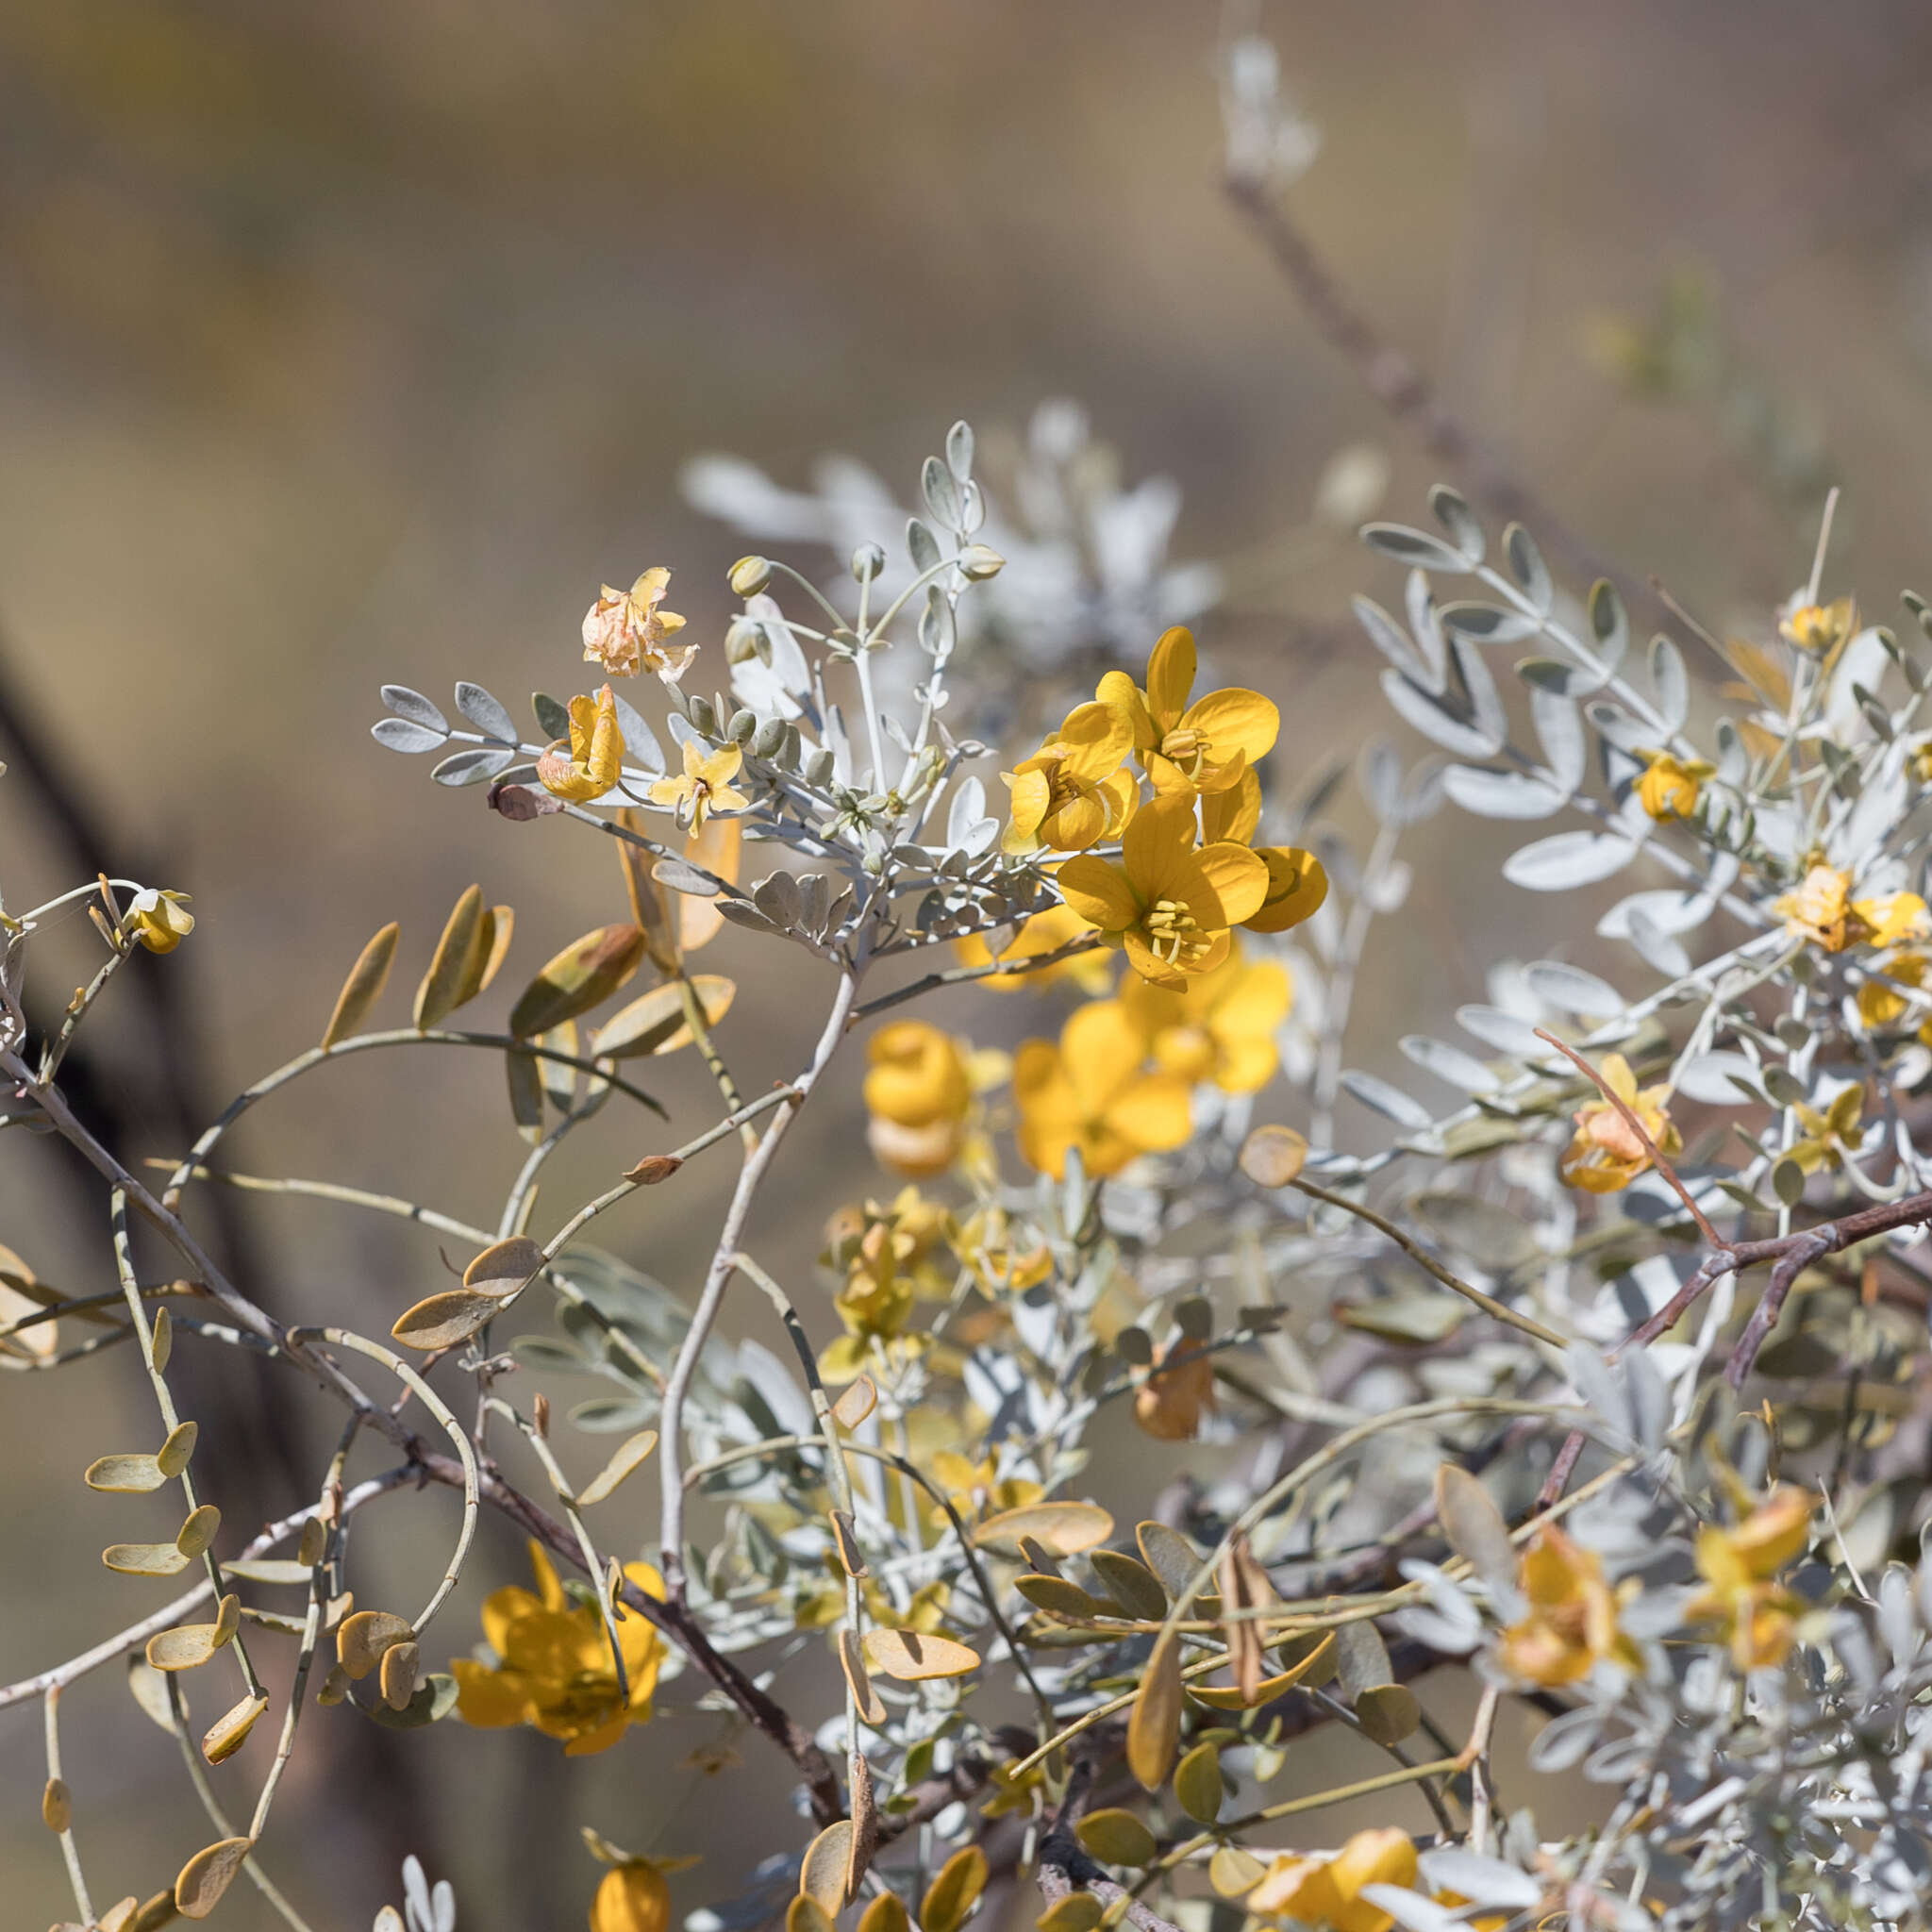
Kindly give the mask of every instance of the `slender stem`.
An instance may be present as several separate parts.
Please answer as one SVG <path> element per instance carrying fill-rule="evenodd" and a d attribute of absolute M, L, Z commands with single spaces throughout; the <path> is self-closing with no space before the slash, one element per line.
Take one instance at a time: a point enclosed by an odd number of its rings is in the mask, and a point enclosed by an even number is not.
<path fill-rule="evenodd" d="M 94 1917 L 70 1818 L 59 1829 L 58 1840 L 76 1907 L 85 1925 L 92 1926 Z M 58 1714 L 61 1688 L 50 1685 L 43 1694 L 43 1733 L 47 1777 L 50 1788 L 58 1784 L 64 1788 Z M 71 1796 L 67 1801 L 71 1809 Z"/>

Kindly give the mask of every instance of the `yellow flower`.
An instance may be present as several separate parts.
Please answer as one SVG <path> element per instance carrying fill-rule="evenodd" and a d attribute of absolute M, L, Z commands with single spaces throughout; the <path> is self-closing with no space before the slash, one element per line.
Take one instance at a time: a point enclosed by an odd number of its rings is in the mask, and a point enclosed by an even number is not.
<path fill-rule="evenodd" d="M 1219 791 L 1239 784 L 1242 772 L 1271 750 L 1279 732 L 1279 709 L 1254 691 L 1233 687 L 1209 693 L 1191 705 L 1189 699 L 1196 670 L 1196 654 L 1191 632 L 1176 626 L 1164 633 L 1150 656 L 1145 691 L 1137 689 L 1125 672 L 1109 672 L 1100 680 L 1097 701 L 1117 708 L 1130 726 L 1134 748 L 1158 791 Z"/>
<path fill-rule="evenodd" d="M 1013 1221 L 1005 1208 L 992 1204 L 975 1210 L 958 1225 L 951 1239 L 952 1252 L 988 1295 L 1019 1293 L 1047 1278 L 1053 1274 L 1052 1252 L 1042 1241 L 1022 1248 L 1015 1240 Z"/>
<path fill-rule="evenodd" d="M 1210 1082 L 1229 1094 L 1257 1091 L 1273 1075 L 1279 1061 L 1274 1034 L 1291 1008 L 1292 993 L 1288 969 L 1274 960 L 1245 962 L 1237 943 L 1222 965 L 1197 977 L 1185 991 L 1177 991 L 1129 976 L 1119 996 L 1127 1015 L 1142 1034 L 1157 1068 L 1196 1083 Z"/>
<path fill-rule="evenodd" d="M 994 1456 L 976 1462 L 954 1450 L 939 1450 L 932 1455 L 928 1472 L 957 1513 L 969 1524 L 983 1514 L 996 1514 L 1028 1506 L 1042 1499 L 1046 1491 L 1041 1483 L 1018 1476 L 997 1477 Z M 930 1517 L 937 1526 L 947 1523 L 944 1509 L 935 1507 Z"/>
<path fill-rule="evenodd" d="M 1046 1799 L 1045 1766 L 1043 1761 L 1016 1775 L 1014 1768 L 1022 1761 L 1016 1757 L 994 1767 L 991 1774 L 991 1796 L 982 1807 L 981 1816 L 991 1819 L 1006 1815 L 1027 1817 L 1035 1814 Z"/>
<path fill-rule="evenodd" d="M 1699 1530 L 1694 1562 L 1707 1586 L 1686 1607 L 1690 1621 L 1722 1624 L 1727 1632 L 1735 1667 L 1741 1671 L 1776 1666 L 1790 1654 L 1794 1639 L 1794 1622 L 1804 1606 L 1771 1579 L 1807 1548 L 1814 1505 L 1805 1491 L 1780 1485 L 1745 1521 L 1729 1530 L 1711 1524 Z"/>
<path fill-rule="evenodd" d="M 952 1287 L 956 1272 L 949 1267 L 951 1219 L 945 1210 L 908 1186 L 887 1207 L 868 1201 L 862 1209 L 843 1208 L 828 1222 L 822 1263 L 842 1281 L 835 1295 L 835 1307 L 850 1336 L 861 1340 L 888 1340 L 897 1335 L 909 1318 L 915 1297 L 944 1298 Z"/>
<path fill-rule="evenodd" d="M 1642 808 L 1653 820 L 1690 817 L 1696 808 L 1704 782 L 1716 774 L 1714 765 L 1702 759 L 1680 760 L 1666 750 L 1641 752 L 1649 761 L 1637 783 L 1637 792 Z"/>
<path fill-rule="evenodd" d="M 1077 707 L 1038 754 L 1003 777 L 1011 791 L 1009 823 L 1001 843 L 1008 854 L 1024 855 L 1045 849 L 1076 852 L 1122 832 L 1139 799 L 1135 777 L 1121 767 L 1133 741 L 1129 721 L 1117 708 L 1095 702 Z"/>
<path fill-rule="evenodd" d="M 145 949 L 158 954 L 170 953 L 195 926 L 194 917 L 184 909 L 189 896 L 175 891 L 149 888 L 134 894 L 123 925 Z"/>
<path fill-rule="evenodd" d="M 1269 866 L 1259 856 L 1233 841 L 1218 841 L 1195 848 L 1192 797 L 1171 795 L 1149 804 L 1127 825 L 1119 865 L 1091 855 L 1078 855 L 1062 864 L 1057 879 L 1066 903 L 1112 945 L 1124 946 L 1136 972 L 1158 984 L 1184 988 L 1190 975 L 1209 972 L 1228 955 L 1231 928 L 1262 909 L 1269 887 Z"/>
<path fill-rule="evenodd" d="M 1105 993 L 1111 983 L 1113 965 L 1104 949 L 1093 949 L 1030 972 L 991 975 L 976 983 L 989 991 L 1007 993 L 1025 987 L 1038 990 L 1063 979 L 1072 979 L 1081 991 L 1092 997 Z M 1025 921 L 1010 942 L 996 956 L 1004 963 L 1048 955 L 1092 931 L 1069 906 L 1056 905 Z M 956 955 L 965 966 L 984 966 L 994 962 L 986 935 L 973 934 L 955 941 Z"/>
<path fill-rule="evenodd" d="M 1863 1085 L 1855 1082 L 1840 1090 L 1823 1113 L 1802 1102 L 1792 1108 L 1804 1135 L 1790 1147 L 1785 1156 L 1807 1174 L 1828 1166 L 1840 1166 L 1863 1138 L 1859 1127 L 1864 1101 Z"/>
<path fill-rule="evenodd" d="M 557 741 L 536 763 L 540 782 L 553 794 L 579 804 L 602 797 L 617 784 L 625 746 L 613 691 L 607 683 L 594 699 L 579 694 L 569 703 L 570 734 L 568 741 Z"/>
<path fill-rule="evenodd" d="M 697 834 L 713 813 L 742 810 L 750 800 L 731 786 L 742 764 L 742 748 L 734 742 L 706 754 L 695 741 L 688 739 L 683 743 L 683 774 L 652 781 L 648 794 L 653 803 L 675 808 L 678 823 Z"/>
<path fill-rule="evenodd" d="M 600 1883 L 589 1914 L 590 1932 L 668 1932 L 671 1914 L 669 1885 L 657 1866 L 648 1859 L 637 1859 L 608 1870 Z"/>
<path fill-rule="evenodd" d="M 1145 1043 L 1119 1001 L 1104 1001 L 1081 1007 L 1067 1022 L 1058 1045 L 1038 1039 L 1024 1042 L 1014 1059 L 1013 1090 L 1021 1115 L 1016 1136 L 1022 1156 L 1035 1168 L 1060 1179 L 1064 1174 L 1068 1152 L 1077 1146 L 1085 1172 L 1092 1177 L 1114 1174 L 1141 1154 L 1183 1145 L 1191 1131 L 1190 1083 L 1174 1074 L 1142 1072 Z"/>
<path fill-rule="evenodd" d="M 1160 1441 L 1189 1441 L 1197 1435 L 1202 1415 L 1215 1407 L 1212 1357 L 1193 1342 L 1184 1341 L 1162 1352 L 1135 1395 L 1134 1419 L 1146 1433 Z"/>
<path fill-rule="evenodd" d="M 1617 1625 L 1621 1596 L 1610 1589 L 1596 1555 L 1580 1549 L 1563 1531 L 1553 1526 L 1542 1531 L 1521 1558 L 1518 1584 L 1528 1600 L 1527 1615 L 1503 1632 L 1499 1652 L 1501 1663 L 1514 1675 L 1546 1687 L 1572 1683 L 1587 1675 L 1598 1661 L 1610 1661 L 1631 1671 L 1641 1668 L 1641 1657 Z M 1624 1587 L 1624 1598 L 1640 1588 L 1633 1579 Z"/>
<path fill-rule="evenodd" d="M 566 1756 L 590 1756 L 615 1743 L 630 1723 L 647 1723 L 665 1645 L 657 1631 L 638 1611 L 627 1612 L 617 1624 L 629 1688 L 628 1700 L 621 1696 L 604 1620 L 593 1604 L 572 1605 L 545 1551 L 533 1541 L 529 1546 L 537 1591 L 508 1586 L 488 1597 L 481 1611 L 484 1636 L 499 1660 L 492 1667 L 469 1657 L 452 1660 L 450 1668 L 459 1686 L 458 1712 L 467 1723 L 483 1728 L 529 1724 L 546 1736 L 564 1740 Z M 624 1574 L 648 1595 L 663 1598 L 663 1581 L 649 1564 L 625 1565 Z"/>
<path fill-rule="evenodd" d="M 1906 1013 L 1911 1003 L 1898 987 L 1924 988 L 1932 958 L 1921 953 L 1907 953 L 1891 959 L 1860 985 L 1857 996 L 1857 1008 L 1863 1025 L 1875 1031 L 1889 1026 Z M 1932 1021 L 1921 1029 L 1922 1036 L 1932 1024 Z"/>
<path fill-rule="evenodd" d="M 606 585 L 582 623 L 585 659 L 600 661 L 608 675 L 629 677 L 644 667 L 675 678 L 681 675 L 695 656 L 695 642 L 668 648 L 668 641 L 686 625 L 684 617 L 658 608 L 669 584 L 670 570 L 659 566 L 641 573 L 627 593 Z"/>
<path fill-rule="evenodd" d="M 1610 1193 L 1624 1188 L 1650 1166 L 1650 1156 L 1621 1112 L 1607 1099 L 1597 1099 L 1581 1108 L 1574 1116 L 1576 1131 L 1557 1164 L 1559 1176 L 1567 1185 L 1595 1193 Z M 1609 1089 L 1632 1109 L 1656 1146 L 1668 1157 L 1681 1150 L 1681 1139 L 1665 1108 L 1671 1090 L 1664 1085 L 1639 1091 L 1631 1069 L 1622 1054 L 1607 1054 L 1600 1071 Z"/>
<path fill-rule="evenodd" d="M 1298 848 L 1262 847 L 1255 851 L 1267 866 L 1267 888 L 1261 907 L 1241 924 L 1250 930 L 1272 934 L 1289 929 L 1313 915 L 1325 900 L 1328 884 L 1324 870 L 1312 854 Z"/>
<path fill-rule="evenodd" d="M 889 1169 L 919 1178 L 940 1174 L 952 1165 L 962 1149 L 974 1095 L 968 1063 L 969 1045 L 923 1021 L 901 1021 L 883 1027 L 869 1042 L 870 1068 L 862 1090 L 869 1115 L 868 1141 L 875 1157 Z"/>
<path fill-rule="evenodd" d="M 1780 634 L 1793 646 L 1812 656 L 1825 656 L 1836 650 L 1850 635 L 1856 623 L 1854 599 L 1847 595 L 1824 606 L 1813 603 L 1794 604 L 1779 621 Z"/>
<path fill-rule="evenodd" d="M 1245 1900 L 1251 1911 L 1289 1919 L 1306 1925 L 1334 1928 L 1332 1932 L 1388 1932 L 1394 1923 L 1391 1915 L 1360 1897 L 1367 1886 L 1384 1884 L 1412 1889 L 1418 1876 L 1418 1857 L 1408 1834 L 1394 1827 L 1358 1831 L 1332 1857 L 1278 1855 Z"/>
<path fill-rule="evenodd" d="M 1810 867 L 1800 886 L 1774 901 L 1773 910 L 1784 917 L 1789 930 L 1835 954 L 1859 942 L 1883 947 L 1924 936 L 1932 928 L 1925 903 L 1918 894 L 1905 891 L 1852 901 L 1850 874 L 1821 862 Z"/>

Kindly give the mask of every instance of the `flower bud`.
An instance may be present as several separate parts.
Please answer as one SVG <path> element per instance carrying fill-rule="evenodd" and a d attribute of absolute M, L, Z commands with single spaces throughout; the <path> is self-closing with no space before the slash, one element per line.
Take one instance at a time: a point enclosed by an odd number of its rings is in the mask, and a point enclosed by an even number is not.
<path fill-rule="evenodd" d="M 975 543 L 966 547 L 958 559 L 958 567 L 967 578 L 974 581 L 987 580 L 998 575 L 1007 560 L 998 553 L 984 543 Z"/>
<path fill-rule="evenodd" d="M 804 774 L 808 783 L 816 787 L 823 787 L 831 781 L 835 768 L 835 756 L 829 748 L 821 747 L 814 750 L 805 763 Z"/>
<path fill-rule="evenodd" d="M 741 617 L 732 623 L 726 631 L 725 647 L 727 660 L 734 665 L 742 664 L 755 658 L 766 663 L 770 662 L 770 645 L 762 625 L 757 619 Z"/>
<path fill-rule="evenodd" d="M 885 567 L 886 555 L 882 547 L 874 541 L 860 544 L 854 552 L 850 566 L 852 576 L 861 584 L 872 582 L 879 576 Z"/>
<path fill-rule="evenodd" d="M 747 598 L 762 591 L 769 583 L 773 568 L 769 559 L 758 555 L 748 555 L 737 560 L 728 573 L 729 586 L 735 594 Z"/>

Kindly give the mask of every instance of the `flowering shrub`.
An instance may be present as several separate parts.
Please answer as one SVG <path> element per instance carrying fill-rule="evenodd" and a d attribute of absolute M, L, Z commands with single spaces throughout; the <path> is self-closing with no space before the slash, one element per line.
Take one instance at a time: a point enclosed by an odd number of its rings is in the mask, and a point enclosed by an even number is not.
<path fill-rule="evenodd" d="M 285 1773 L 314 1724 L 532 1728 L 563 1755 L 651 1751 L 654 1711 L 702 1700 L 795 1777 L 799 1815 L 741 1873 L 626 1848 L 587 1827 L 579 1895 L 594 1932 L 741 1929 L 953 1932 L 1021 1886 L 1043 1932 L 1257 1926 L 1830 1926 L 1917 1924 L 1932 1880 L 1932 1584 L 1924 1462 L 1932 921 L 1924 902 L 1932 607 L 1908 594 L 1903 638 L 1827 592 L 1829 511 L 1807 583 L 1757 637 L 1694 636 L 1724 682 L 1707 706 L 1672 637 L 1640 650 L 1614 586 L 1567 595 L 1521 525 L 1491 535 L 1457 493 L 1433 492 L 1435 530 L 1372 523 L 1367 546 L 1406 572 L 1396 599 L 1356 607 L 1414 758 L 1377 737 L 1353 761 L 1367 849 L 1332 822 L 1348 772 L 1280 773 L 1274 704 L 1204 672 L 1185 619 L 1212 606 L 1214 574 L 1166 563 L 1170 500 L 1095 485 L 1064 411 L 1037 425 L 1007 511 L 991 502 L 965 424 L 925 465 L 899 554 L 874 494 L 798 499 L 714 458 L 692 489 L 740 524 L 851 546 L 841 582 L 755 553 L 729 573 L 742 609 L 718 640 L 666 608 L 668 567 L 602 591 L 547 675 L 594 688 L 533 701 L 531 728 L 471 681 L 454 709 L 391 684 L 375 737 L 605 882 L 614 919 L 558 946 L 490 1024 L 467 1019 L 507 969 L 520 922 L 473 886 L 449 912 L 401 1026 L 374 1023 L 402 943 L 394 924 L 369 940 L 311 1045 L 254 1085 L 152 1181 L 92 1134 L 61 1090 L 62 1058 L 134 958 L 208 942 L 178 891 L 108 877 L 4 919 L 0 1030 L 8 1124 L 66 1139 L 98 1174 L 115 1277 L 58 1291 L 0 1249 L 0 1365 L 46 1374 L 124 1346 L 143 1364 L 155 1414 L 118 1418 L 85 1476 L 110 1537 L 116 1495 L 175 1495 L 175 1536 L 105 1547 L 119 1630 L 0 1691 L 43 1715 L 45 1804 L 83 1925 L 130 1932 L 209 1915 L 242 1876 L 299 1927 L 271 1875 Z M 499 1058 L 524 1164 L 491 1227 L 402 1196 L 234 1169 L 234 1123 L 334 1058 L 435 1043 Z M 1359 967 L 1412 891 L 1404 838 L 1445 808 L 1540 828 L 1501 867 L 1554 912 L 1541 958 L 1495 960 L 1448 1039 L 1360 1040 L 1350 1020 Z M 195 1192 L 220 1181 L 428 1222 L 467 1257 L 458 1280 L 394 1309 L 387 1336 L 276 1317 L 194 1234 Z M 110 1905 L 88 1767 L 62 1759 L 62 1692 L 123 1658 L 140 1708 L 181 1740 L 212 1835 Z M 175 1346 L 260 1356 L 341 1407 L 339 1448 L 275 1522 L 230 1524 L 169 1377 Z M 879 1186 L 829 1214 L 811 1266 L 781 1261 L 751 1216 L 823 1087 L 861 1093 Z M 766 1091 L 739 1084 L 730 967 L 783 948 L 820 1006 L 811 1055 Z M 636 1268 L 625 1206 L 734 1152 L 738 1176 L 701 1279 L 673 1289 Z M 426 1603 L 363 1602 L 350 1548 L 428 1484 L 461 1495 L 461 1524 Z M 631 1109 L 656 1148 L 562 1218 L 536 1203 L 555 1151 L 604 1109 Z M 53 1028 L 29 1028 L 21 988 L 51 916 L 85 902 L 103 959 Z M 491 1573 L 478 1628 L 445 1612 L 486 1510 L 522 1532 L 535 1587 Z M 1250 51 L 1229 84 L 1241 153 L 1306 159 Z M 411 1862 L 386 1932 L 451 1932 L 458 1899 Z M 718 1095 L 702 1119 L 665 1122 L 650 1061 L 701 1059 Z M 1139 1501 L 1094 1452 L 1129 1429 L 1175 1479 Z M 1386 1766 L 1334 1781 L 1310 1735 L 1348 1731 Z M 233 1675 L 233 1704 L 193 1727 L 180 1686 Z M 611 1391 L 558 1418 L 545 1384 L 577 1373 Z M 1384 1818 L 1337 1842 L 1324 1811 L 1351 1799 Z M 517 1442 L 546 1481 L 520 1487 L 497 1457 Z M 1532 1730 L 1525 1765 L 1498 1745 L 1505 1714 Z M 774 1342 L 726 1339 L 728 1297 Z M 684 1768 L 728 1777 L 724 1744 Z"/>

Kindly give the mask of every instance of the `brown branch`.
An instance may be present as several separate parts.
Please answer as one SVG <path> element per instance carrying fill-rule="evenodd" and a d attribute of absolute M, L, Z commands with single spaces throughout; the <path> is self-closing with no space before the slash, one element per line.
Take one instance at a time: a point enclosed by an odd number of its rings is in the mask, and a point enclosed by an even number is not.
<path fill-rule="evenodd" d="M 1660 619 L 1663 610 L 1648 589 L 1632 586 L 1624 575 L 1578 538 L 1525 482 L 1513 473 L 1445 407 L 1429 377 L 1413 359 L 1386 340 L 1346 292 L 1301 227 L 1261 179 L 1231 173 L 1224 184 L 1230 202 L 1257 233 L 1323 338 L 1350 362 L 1370 396 L 1399 425 L 1412 432 L 1424 449 L 1451 471 L 1472 497 L 1504 518 L 1531 525 L 1540 543 L 1581 577 L 1611 579 L 1630 608 L 1645 608 Z"/>

